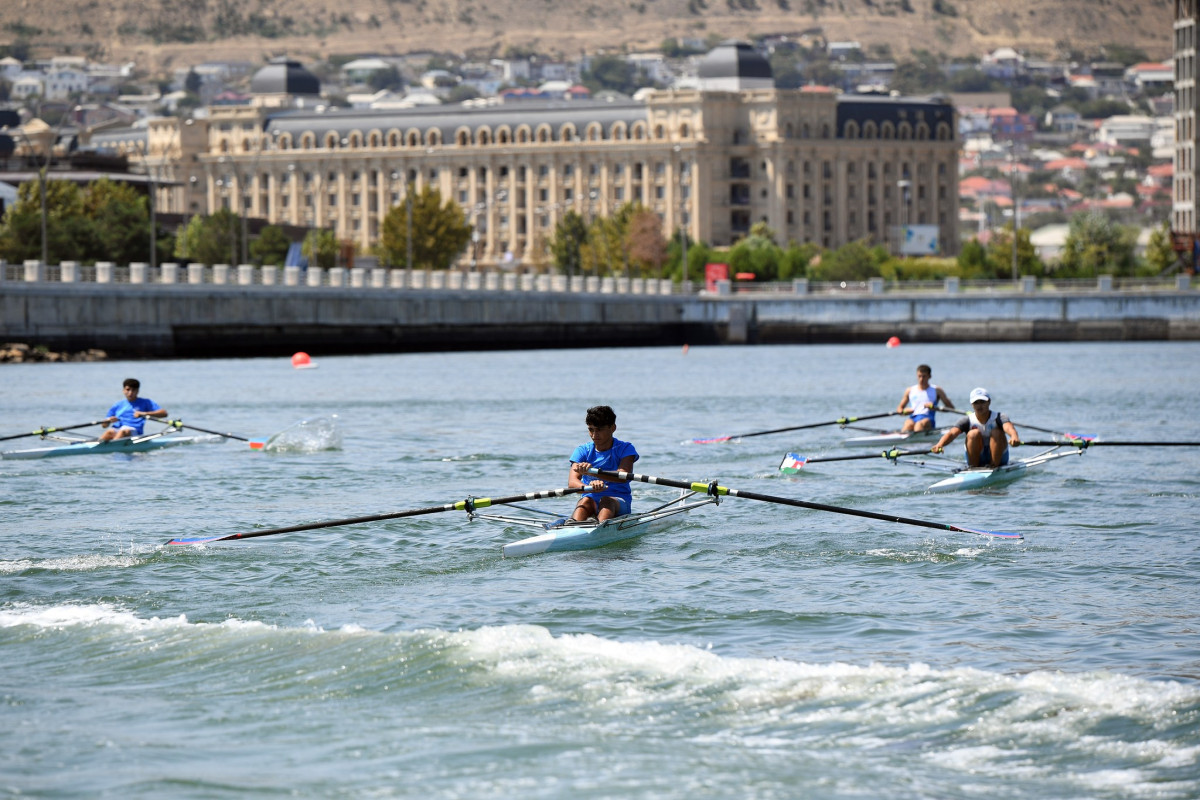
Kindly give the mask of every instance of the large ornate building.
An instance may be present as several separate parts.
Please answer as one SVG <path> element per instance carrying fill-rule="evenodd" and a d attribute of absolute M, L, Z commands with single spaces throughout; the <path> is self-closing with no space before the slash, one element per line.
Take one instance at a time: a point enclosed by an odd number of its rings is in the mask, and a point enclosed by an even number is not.
<path fill-rule="evenodd" d="M 720 246 L 734 243 L 764 220 L 780 239 L 835 247 L 856 240 L 895 245 L 903 225 L 938 225 L 943 254 L 957 251 L 957 129 L 953 108 L 946 99 L 835 95 L 825 88 L 775 89 L 767 61 L 746 43 L 728 42 L 711 51 L 700 64 L 698 90 L 651 91 L 643 99 L 614 102 L 572 100 L 386 110 L 351 110 L 320 106 L 316 80 L 294 62 L 272 63 L 254 76 L 252 105 L 213 107 L 205 120 L 154 119 L 148 130 L 148 161 L 162 182 L 157 195 L 160 210 L 187 214 L 231 207 L 268 221 L 329 228 L 364 252 L 378 241 L 383 217 L 413 189 L 431 185 L 461 206 L 479 234 L 475 255 L 485 267 L 509 258 L 540 266 L 558 221 L 569 208 L 586 217 L 611 214 L 623 204 L 639 202 L 660 215 L 666 236 L 685 226 L 692 238 Z M 119 134 L 105 135 L 118 147 Z"/>

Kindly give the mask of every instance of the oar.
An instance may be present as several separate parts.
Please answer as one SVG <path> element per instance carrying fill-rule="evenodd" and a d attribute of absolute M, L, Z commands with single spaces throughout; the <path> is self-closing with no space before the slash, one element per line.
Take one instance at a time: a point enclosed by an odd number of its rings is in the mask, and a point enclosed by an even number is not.
<path fill-rule="evenodd" d="M 736 439 L 747 438 L 784 432 L 836 425 L 844 426 L 854 422 L 900 415 L 906 415 L 912 412 L 907 410 L 902 412 L 893 411 L 879 414 L 851 417 L 841 417 L 837 419 L 828 421 L 734 435 L 728 435 L 709 438 L 695 438 L 691 440 L 692 443 L 705 444 L 725 442 Z"/>
<path fill-rule="evenodd" d="M 1020 445 L 1029 446 L 1072 446 L 1086 449 L 1090 447 L 1101 446 L 1163 446 L 1200 447 L 1200 442 L 1186 441 L 1099 441 L 1083 438 L 1072 438 L 1058 441 L 1022 441 Z"/>
<path fill-rule="evenodd" d="M 873 512 L 850 508 L 822 504 L 775 496 L 755 493 L 720 486 L 716 483 L 688 482 L 619 471 L 608 471 L 591 468 L 587 472 L 602 477 L 633 480 L 685 489 L 713 496 L 732 496 L 790 506 L 843 514 L 940 530 L 946 530 L 1007 539 L 1024 539 L 1020 533 L 996 532 Z"/>
<path fill-rule="evenodd" d="M 888 460 L 893 461 L 902 456 L 928 454 L 932 451 L 928 448 L 911 450 L 898 449 L 894 448 L 879 453 L 859 454 L 838 456 L 816 457 L 805 457 L 795 453 L 786 454 L 779 467 L 780 471 L 795 473 L 808 464 L 825 462 L 876 459 L 881 457 Z"/>
<path fill-rule="evenodd" d="M 213 537 L 173 539 L 165 544 L 170 545 L 201 544 L 220 541 L 246 539 L 295 532 L 431 514 L 454 510 L 461 510 L 471 512 L 478 508 L 508 504 L 524 501 L 557 497 L 583 492 L 584 487 L 556 489 L 529 493 L 499 498 L 471 498 L 453 503 L 411 510 L 289 526 L 243 532 Z"/>
<path fill-rule="evenodd" d="M 0 441 L 16 439 L 31 436 L 44 436 L 48 434 L 103 424 L 108 420 L 106 419 L 71 425 L 55 427 L 46 427 L 29 432 L 0 437 Z"/>
<path fill-rule="evenodd" d="M 216 431 L 203 428 L 189 424 L 184 424 L 180 419 L 170 420 L 165 420 L 157 418 L 149 418 L 178 430 L 181 430 L 185 428 L 196 431 L 248 443 L 252 449 L 261 449 L 263 446 L 263 442 L 253 440 L 230 433 Z"/>
<path fill-rule="evenodd" d="M 1095 434 L 1077 434 L 1069 432 L 1058 431 L 1039 427 L 1015 421 L 1012 423 L 1019 428 L 1023 428 L 1056 435 L 1060 435 L 1072 439 L 1088 440 L 1095 438 Z"/>

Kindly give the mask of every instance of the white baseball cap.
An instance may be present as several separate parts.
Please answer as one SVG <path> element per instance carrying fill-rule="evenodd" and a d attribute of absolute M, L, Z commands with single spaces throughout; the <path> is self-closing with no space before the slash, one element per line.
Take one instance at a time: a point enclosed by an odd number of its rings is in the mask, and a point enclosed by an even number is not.
<path fill-rule="evenodd" d="M 986 389 L 981 387 L 977 387 L 971 391 L 969 398 L 969 402 L 973 404 L 978 401 L 991 401 L 990 395 Z"/>

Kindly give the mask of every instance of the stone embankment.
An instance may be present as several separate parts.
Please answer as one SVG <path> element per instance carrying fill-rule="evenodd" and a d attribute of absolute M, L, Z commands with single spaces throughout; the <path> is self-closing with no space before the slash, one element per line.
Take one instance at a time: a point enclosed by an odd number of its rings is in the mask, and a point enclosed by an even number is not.
<path fill-rule="evenodd" d="M 59 362 L 90 362 L 106 360 L 107 356 L 105 351 L 95 348 L 72 353 L 53 351 L 43 345 L 33 346 L 23 343 L 2 343 L 0 347 L 0 363 Z"/>

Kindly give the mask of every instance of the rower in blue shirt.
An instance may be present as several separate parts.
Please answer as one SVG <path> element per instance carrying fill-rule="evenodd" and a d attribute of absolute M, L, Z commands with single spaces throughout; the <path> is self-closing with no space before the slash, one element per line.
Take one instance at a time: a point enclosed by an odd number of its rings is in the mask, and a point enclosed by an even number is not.
<path fill-rule="evenodd" d="M 609 471 L 631 471 L 639 455 L 631 443 L 615 439 L 616 415 L 610 406 L 595 406 L 587 410 L 585 420 L 591 441 L 575 448 L 570 458 L 571 464 L 567 486 L 574 488 L 585 488 L 589 491 L 582 495 L 572 515 L 572 520 L 581 521 L 595 517 L 599 521 L 631 513 L 631 490 L 627 481 L 611 478 L 604 480 L 588 479 L 587 470 L 593 468 Z"/>
<path fill-rule="evenodd" d="M 105 441 L 143 434 L 144 420 L 148 417 L 159 418 L 167 416 L 168 412 L 148 398 L 139 397 L 140 383 L 137 379 L 129 378 L 123 382 L 124 399 L 111 407 L 103 424 L 106 429 L 99 439 Z"/>

